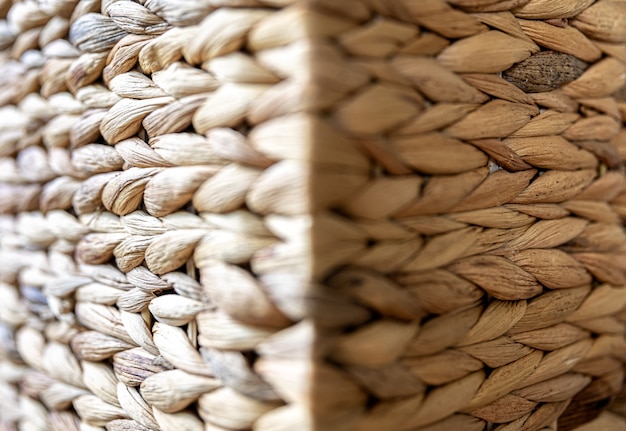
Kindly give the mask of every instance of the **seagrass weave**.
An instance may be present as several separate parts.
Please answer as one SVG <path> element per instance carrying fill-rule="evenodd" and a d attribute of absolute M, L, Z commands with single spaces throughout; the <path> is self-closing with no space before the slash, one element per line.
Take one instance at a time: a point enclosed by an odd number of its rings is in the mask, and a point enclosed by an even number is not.
<path fill-rule="evenodd" d="M 0 431 L 626 431 L 624 378 L 626 313 L 626 129 L 626 0 L 0 0 Z"/>

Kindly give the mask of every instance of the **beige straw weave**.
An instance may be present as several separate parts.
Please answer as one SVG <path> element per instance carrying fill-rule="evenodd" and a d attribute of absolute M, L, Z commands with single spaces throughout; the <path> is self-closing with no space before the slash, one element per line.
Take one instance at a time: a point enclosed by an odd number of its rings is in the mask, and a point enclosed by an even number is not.
<path fill-rule="evenodd" d="M 626 312 L 626 128 L 626 0 L 0 0 L 0 431 L 626 431 L 624 379 Z"/>

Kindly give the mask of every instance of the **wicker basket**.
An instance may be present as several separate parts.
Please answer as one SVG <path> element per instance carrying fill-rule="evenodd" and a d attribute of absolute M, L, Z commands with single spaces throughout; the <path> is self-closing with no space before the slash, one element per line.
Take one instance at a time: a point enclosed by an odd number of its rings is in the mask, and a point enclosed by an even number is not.
<path fill-rule="evenodd" d="M 570 431 L 626 431 L 624 381 L 626 310 L 626 174 L 626 1 L 611 0 L 0 0 L 0 431 L 112 431 Z"/>

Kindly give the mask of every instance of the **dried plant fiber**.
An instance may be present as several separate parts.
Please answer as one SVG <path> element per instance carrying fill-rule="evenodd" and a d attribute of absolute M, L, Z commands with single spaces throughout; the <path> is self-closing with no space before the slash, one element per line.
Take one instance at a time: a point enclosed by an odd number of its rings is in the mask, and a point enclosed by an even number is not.
<path fill-rule="evenodd" d="M 0 0 L 0 431 L 626 431 L 626 339 L 626 1 L 613 0 Z"/>

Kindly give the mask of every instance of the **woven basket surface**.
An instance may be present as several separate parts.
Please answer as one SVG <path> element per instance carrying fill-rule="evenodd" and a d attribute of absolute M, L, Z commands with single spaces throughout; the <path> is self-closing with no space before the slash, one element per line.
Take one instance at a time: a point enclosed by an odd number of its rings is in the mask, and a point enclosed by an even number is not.
<path fill-rule="evenodd" d="M 624 380 L 626 309 L 626 129 L 626 1 L 613 0 L 0 0 L 0 431 L 246 431 L 626 431 Z"/>

